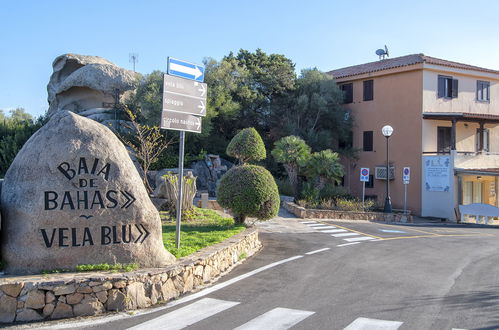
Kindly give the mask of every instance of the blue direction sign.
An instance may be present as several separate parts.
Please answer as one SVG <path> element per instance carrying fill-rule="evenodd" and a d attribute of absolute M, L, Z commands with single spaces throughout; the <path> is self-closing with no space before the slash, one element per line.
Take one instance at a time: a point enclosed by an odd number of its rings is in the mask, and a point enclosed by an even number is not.
<path fill-rule="evenodd" d="M 168 57 L 167 69 L 167 73 L 170 75 L 177 76 L 183 78 L 189 79 L 200 82 L 203 82 L 204 80 L 205 67 L 204 66 L 180 60 L 170 57 Z"/>

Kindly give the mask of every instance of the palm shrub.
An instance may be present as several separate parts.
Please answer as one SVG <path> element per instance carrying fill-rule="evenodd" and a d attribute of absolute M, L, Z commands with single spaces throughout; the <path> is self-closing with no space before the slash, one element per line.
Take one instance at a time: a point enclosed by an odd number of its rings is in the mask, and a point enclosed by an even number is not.
<path fill-rule="evenodd" d="M 245 164 L 251 161 L 257 161 L 262 160 L 266 158 L 266 151 L 265 146 L 261 137 L 257 131 L 252 127 L 241 130 L 237 135 L 235 135 L 227 147 L 226 151 L 227 155 L 238 159 L 241 165 Z"/>
<path fill-rule="evenodd" d="M 235 222 L 244 223 L 246 217 L 254 217 L 260 220 L 267 220 L 277 215 L 280 203 L 280 199 L 278 189 L 274 179 L 270 172 L 261 166 L 251 165 L 242 165 L 231 168 L 221 179 L 217 191 L 217 201 L 223 207 L 231 210 L 234 215 Z"/>
<path fill-rule="evenodd" d="M 310 157 L 305 167 L 306 175 L 310 178 L 318 181 L 317 187 L 320 192 L 327 183 L 339 183 L 344 174 L 343 167 L 339 161 L 339 157 L 338 153 L 333 152 L 328 149 L 319 152 L 313 153 Z"/>
<path fill-rule="evenodd" d="M 277 163 L 282 163 L 287 173 L 294 197 L 297 197 L 298 176 L 300 167 L 306 163 L 310 157 L 311 148 L 307 145 L 305 141 L 299 137 L 293 135 L 284 137 L 277 141 L 274 148 L 271 153 Z"/>

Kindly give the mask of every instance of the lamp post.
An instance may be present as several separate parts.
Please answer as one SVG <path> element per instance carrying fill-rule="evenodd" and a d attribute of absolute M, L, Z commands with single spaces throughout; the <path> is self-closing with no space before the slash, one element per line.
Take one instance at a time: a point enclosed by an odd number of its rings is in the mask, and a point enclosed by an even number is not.
<path fill-rule="evenodd" d="M 386 195 L 384 207 L 384 213 L 392 213 L 392 208 L 389 190 L 389 155 L 388 140 L 390 136 L 391 136 L 393 132 L 393 128 L 389 125 L 387 125 L 382 128 L 382 133 L 384 137 L 385 135 L 386 141 L 386 158 L 387 156 L 386 163 Z"/>

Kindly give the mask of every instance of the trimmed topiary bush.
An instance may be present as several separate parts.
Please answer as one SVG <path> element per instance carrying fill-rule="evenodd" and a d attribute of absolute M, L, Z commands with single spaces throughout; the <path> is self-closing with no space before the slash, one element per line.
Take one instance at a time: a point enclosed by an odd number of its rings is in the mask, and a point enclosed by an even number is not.
<path fill-rule="evenodd" d="M 261 137 L 255 129 L 251 127 L 252 128 L 246 128 L 242 130 L 236 135 L 233 138 L 229 144 L 226 150 L 227 155 L 236 158 L 243 164 L 244 164 L 250 161 L 257 161 L 262 160 L 266 158 L 266 151 L 265 146 Z"/>
<path fill-rule="evenodd" d="M 251 165 L 244 165 L 231 168 L 221 179 L 217 191 L 217 201 L 223 207 L 229 209 L 233 212 L 235 220 L 240 223 L 244 222 L 246 217 L 255 217 L 260 220 L 267 220 L 277 215 L 279 210 L 280 200 L 278 189 L 274 179 L 270 172 L 261 166 Z"/>

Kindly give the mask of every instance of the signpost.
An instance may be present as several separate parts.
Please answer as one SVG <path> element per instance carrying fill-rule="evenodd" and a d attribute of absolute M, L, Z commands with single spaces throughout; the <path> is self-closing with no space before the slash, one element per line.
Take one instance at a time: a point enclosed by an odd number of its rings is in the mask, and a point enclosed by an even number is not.
<path fill-rule="evenodd" d="M 365 192 L 365 182 L 369 182 L 369 168 L 361 168 L 360 171 L 360 180 L 363 184 L 362 201 L 363 208 L 364 208 Z"/>
<path fill-rule="evenodd" d="M 407 185 L 409 184 L 410 180 L 410 167 L 404 167 L 403 169 L 403 173 L 404 193 L 404 214 L 406 214 L 407 206 Z"/>
<path fill-rule="evenodd" d="M 206 108 L 207 86 L 204 82 L 203 84 L 205 68 L 204 66 L 176 59 L 169 57 L 167 61 L 167 74 L 164 78 L 163 107 L 161 119 L 161 129 L 180 130 L 179 155 L 178 191 L 176 207 L 177 209 L 176 230 L 176 247 L 180 249 L 180 227 L 182 211 L 183 189 L 183 169 L 184 157 L 185 131 L 201 133 L 201 116 L 206 116 Z"/>

